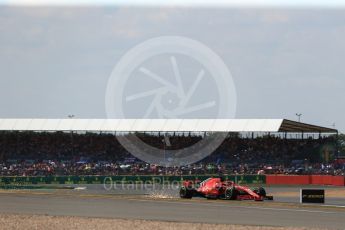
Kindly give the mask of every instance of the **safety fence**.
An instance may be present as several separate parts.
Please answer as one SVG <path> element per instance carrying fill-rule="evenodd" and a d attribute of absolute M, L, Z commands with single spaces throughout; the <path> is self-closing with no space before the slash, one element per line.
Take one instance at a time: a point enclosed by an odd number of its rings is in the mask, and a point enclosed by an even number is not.
<path fill-rule="evenodd" d="M 217 175 L 196 175 L 174 176 L 144 176 L 140 175 L 138 176 L 44 176 L 28 177 L 0 176 L 0 185 L 23 185 L 58 184 L 92 184 L 115 183 L 153 183 L 160 184 L 177 183 L 186 180 L 196 180 L 203 181 L 210 177 L 217 177 Z M 239 184 L 255 184 L 278 185 L 322 185 L 345 186 L 345 176 L 317 175 L 230 175 L 225 177 L 225 179 L 233 181 Z"/>
<path fill-rule="evenodd" d="M 0 185 L 5 185 L 12 184 L 17 185 L 50 184 L 92 184 L 115 183 L 160 183 L 158 184 L 173 183 L 180 182 L 184 180 L 198 180 L 203 181 L 210 177 L 216 177 L 216 175 L 192 175 L 194 176 L 188 175 L 184 176 L 51 176 L 21 177 L 0 177 Z M 265 184 L 266 180 L 265 176 L 261 175 L 230 175 L 228 176 L 224 176 L 226 179 L 234 181 L 239 184 Z"/>
<path fill-rule="evenodd" d="M 345 186 L 345 176 L 320 175 L 266 175 L 266 184 L 269 185 L 324 185 L 341 186 Z"/>

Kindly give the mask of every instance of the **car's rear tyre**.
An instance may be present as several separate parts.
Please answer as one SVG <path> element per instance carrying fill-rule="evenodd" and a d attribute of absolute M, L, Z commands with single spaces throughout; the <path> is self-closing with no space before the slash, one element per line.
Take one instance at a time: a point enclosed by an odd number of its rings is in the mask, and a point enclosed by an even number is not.
<path fill-rule="evenodd" d="M 266 197 L 266 192 L 264 188 L 261 187 L 253 189 L 253 192 L 259 195 L 259 196 Z"/>
<path fill-rule="evenodd" d="M 238 195 L 238 191 L 234 188 L 236 187 L 230 187 L 226 189 L 225 192 L 225 199 L 230 200 L 236 200 Z"/>
<path fill-rule="evenodd" d="M 183 186 L 183 187 L 180 188 L 180 192 L 179 193 L 181 198 L 186 199 L 191 199 L 193 197 L 194 191 L 195 190 L 189 189 L 187 188 Z"/>

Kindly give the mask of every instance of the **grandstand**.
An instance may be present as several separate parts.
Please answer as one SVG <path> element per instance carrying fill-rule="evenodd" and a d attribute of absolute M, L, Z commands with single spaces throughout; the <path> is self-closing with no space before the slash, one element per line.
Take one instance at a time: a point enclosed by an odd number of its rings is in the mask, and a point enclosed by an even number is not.
<path fill-rule="evenodd" d="M 158 174 L 180 175 L 185 174 L 268 174 L 272 173 L 295 174 L 310 174 L 314 173 L 340 175 L 344 175 L 344 164 L 333 164 L 337 156 L 337 130 L 329 128 L 281 119 L 130 119 L 0 119 L 0 175 L 8 176 L 67 175 L 112 175 L 131 174 L 135 175 Z M 222 133 L 226 134 L 212 154 L 197 162 L 190 165 L 166 168 L 144 161 L 132 156 L 128 149 L 124 148 L 115 136 L 135 136 L 149 145 L 166 151 L 184 148 L 199 142 L 212 133 Z M 169 145 L 162 137 L 169 137 Z"/>
<path fill-rule="evenodd" d="M 338 130 L 284 119 L 0 119 L 0 131 L 40 131 L 44 132 L 49 131 L 74 131 L 97 132 L 268 132 L 291 133 L 326 133 L 337 134 Z"/>

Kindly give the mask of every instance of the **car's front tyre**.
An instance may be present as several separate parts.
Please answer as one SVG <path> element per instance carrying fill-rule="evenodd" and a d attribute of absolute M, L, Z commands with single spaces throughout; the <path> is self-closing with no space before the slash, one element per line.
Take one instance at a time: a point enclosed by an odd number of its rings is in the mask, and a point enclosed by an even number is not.
<path fill-rule="evenodd" d="M 259 195 L 259 196 L 266 197 L 266 190 L 264 188 L 261 187 L 253 189 L 253 192 Z"/>

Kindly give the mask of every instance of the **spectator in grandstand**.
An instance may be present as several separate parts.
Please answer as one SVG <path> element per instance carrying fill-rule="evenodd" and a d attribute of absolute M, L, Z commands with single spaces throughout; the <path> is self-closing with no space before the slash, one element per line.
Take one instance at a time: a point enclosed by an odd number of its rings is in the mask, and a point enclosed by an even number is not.
<path fill-rule="evenodd" d="M 324 145 L 329 146 L 333 138 L 322 138 L 317 140 L 309 139 L 304 140 L 292 139 L 284 139 L 268 136 L 254 139 L 242 138 L 237 136 L 227 138 L 215 152 L 197 164 L 181 167 L 173 167 L 165 168 L 155 165 L 148 164 L 137 159 L 123 148 L 114 135 L 106 134 L 84 133 L 85 134 L 59 132 L 55 133 L 25 132 L 0 132 L 0 175 L 11 176 L 38 176 L 61 175 L 117 175 L 121 174 L 138 175 L 143 175 L 147 174 L 158 175 L 205 174 L 307 174 L 311 173 L 324 174 L 344 175 L 344 162 L 337 161 L 333 163 L 327 162 L 319 155 Z M 170 140 L 171 146 L 164 146 L 168 149 L 178 149 L 189 146 L 201 140 L 202 136 L 172 136 Z M 151 145 L 162 148 L 162 137 L 140 133 L 139 138 Z"/>

